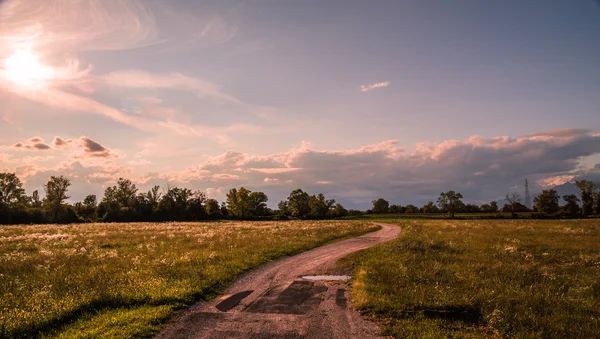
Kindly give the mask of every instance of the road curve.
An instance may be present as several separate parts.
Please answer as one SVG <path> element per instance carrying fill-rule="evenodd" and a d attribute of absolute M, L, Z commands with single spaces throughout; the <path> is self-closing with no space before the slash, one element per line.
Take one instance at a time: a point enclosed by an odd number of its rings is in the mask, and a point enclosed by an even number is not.
<path fill-rule="evenodd" d="M 314 274 L 342 274 L 340 266 L 336 264 L 338 260 L 354 252 L 394 239 L 401 231 L 396 225 L 377 223 L 383 228 L 376 232 L 330 244 L 293 256 L 274 261 L 244 275 L 237 280 L 219 297 L 207 302 L 200 302 L 176 317 L 158 334 L 156 338 L 315 338 L 380 338 L 377 325 L 361 317 L 347 301 L 349 286 L 343 282 L 315 282 L 302 279 L 302 276 Z"/>

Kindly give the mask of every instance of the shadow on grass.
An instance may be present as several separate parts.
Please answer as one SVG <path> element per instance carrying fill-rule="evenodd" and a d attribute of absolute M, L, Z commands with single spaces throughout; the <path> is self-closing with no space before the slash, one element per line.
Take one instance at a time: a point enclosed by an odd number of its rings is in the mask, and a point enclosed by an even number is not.
<path fill-rule="evenodd" d="M 452 321 L 459 321 L 469 325 L 479 325 L 484 322 L 482 312 L 478 309 L 469 305 L 450 305 L 452 306 L 447 306 L 435 308 L 418 308 L 411 310 L 402 310 L 393 312 L 392 316 L 398 318 L 405 318 L 409 317 L 422 316 L 426 318 L 437 319 L 442 319 Z"/>
<path fill-rule="evenodd" d="M 190 301 L 186 298 L 164 298 L 153 300 L 146 298 L 140 299 L 111 297 L 103 299 L 91 301 L 80 306 L 55 318 L 40 323 L 35 325 L 25 325 L 15 328 L 9 332 L 5 331 L 0 326 L 0 338 L 38 338 L 51 333 L 58 332 L 63 328 L 68 325 L 87 316 L 92 316 L 101 312 L 109 310 L 122 309 L 131 309 L 143 306 L 173 306 L 175 309 L 185 307 Z M 191 296 L 196 300 L 202 300 L 205 294 Z"/>

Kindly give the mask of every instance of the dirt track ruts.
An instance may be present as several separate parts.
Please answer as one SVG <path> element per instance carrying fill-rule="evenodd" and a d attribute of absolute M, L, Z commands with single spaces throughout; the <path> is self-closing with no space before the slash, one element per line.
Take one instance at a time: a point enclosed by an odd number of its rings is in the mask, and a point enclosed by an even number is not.
<path fill-rule="evenodd" d="M 229 286 L 223 295 L 207 302 L 200 302 L 176 316 L 155 338 L 373 338 L 379 337 L 379 330 L 376 324 L 361 317 L 347 301 L 349 286 L 342 282 L 315 282 L 304 280 L 302 276 L 314 274 L 341 274 L 338 260 L 354 252 L 394 239 L 401 232 L 398 226 L 378 223 L 383 229 L 361 236 L 330 244 L 293 256 L 274 261 L 244 275 Z M 243 298 L 235 307 L 230 308 L 239 298 Z M 229 309 L 224 312 L 218 309 L 217 305 L 222 309 Z"/>

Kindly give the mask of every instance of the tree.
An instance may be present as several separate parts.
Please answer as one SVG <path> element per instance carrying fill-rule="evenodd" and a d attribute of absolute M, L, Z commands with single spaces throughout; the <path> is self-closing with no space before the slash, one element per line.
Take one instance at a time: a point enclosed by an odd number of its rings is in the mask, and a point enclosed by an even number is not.
<path fill-rule="evenodd" d="M 71 197 L 67 196 L 68 188 L 71 184 L 69 179 L 61 175 L 62 176 L 51 176 L 47 183 L 43 185 L 46 195 L 44 201 L 48 207 L 50 211 L 54 222 L 58 222 L 60 214 L 63 208 L 62 207 L 63 202 L 67 199 Z"/>
<path fill-rule="evenodd" d="M 587 216 L 593 213 L 594 205 L 594 195 L 595 191 L 598 186 L 594 183 L 590 181 L 586 180 L 576 180 L 575 185 L 579 188 L 582 205 L 582 212 L 583 216 Z"/>
<path fill-rule="evenodd" d="M 415 206 L 411 204 L 410 204 L 405 207 L 405 213 L 407 214 L 411 214 L 418 213 L 419 211 L 418 207 Z"/>
<path fill-rule="evenodd" d="M 310 211 L 310 204 L 309 206 L 310 197 L 307 193 L 300 189 L 295 189 L 297 190 L 292 191 L 287 199 L 287 207 L 291 216 L 298 218 L 305 218 L 309 215 Z"/>
<path fill-rule="evenodd" d="M 83 202 L 83 205 L 96 208 L 95 207 L 97 206 L 97 199 L 96 195 L 91 194 L 86 196 Z"/>
<path fill-rule="evenodd" d="M 519 204 L 521 200 L 520 196 L 519 194 L 515 192 L 510 192 L 512 193 L 507 193 L 505 196 L 506 203 L 509 207 L 511 213 L 511 217 L 513 217 L 514 218 L 516 214 L 515 213 L 517 209 L 517 204 Z"/>
<path fill-rule="evenodd" d="M 431 201 L 428 202 L 428 203 L 423 206 L 423 213 L 438 213 L 439 211 L 438 207 Z"/>
<path fill-rule="evenodd" d="M 219 203 L 216 199 L 210 199 L 206 200 L 204 205 L 206 213 L 211 219 L 219 219 L 223 217 L 223 215 L 220 208 Z"/>
<path fill-rule="evenodd" d="M 22 183 L 15 173 L 0 173 L 0 203 L 4 203 L 10 205 L 23 201 L 25 198 L 25 191 L 22 187 Z"/>
<path fill-rule="evenodd" d="M 263 216 L 268 215 L 268 209 L 266 204 L 268 200 L 267 195 L 263 192 L 253 192 L 241 186 L 239 189 L 232 188 L 226 196 L 227 198 L 227 207 L 229 214 L 238 218 L 245 218 Z"/>
<path fill-rule="evenodd" d="M 41 208 L 42 204 L 41 199 L 40 201 L 38 190 L 34 190 L 32 194 L 31 200 L 33 208 Z"/>
<path fill-rule="evenodd" d="M 600 192 L 596 192 L 594 195 L 594 208 L 595 212 L 594 213 L 599 216 L 600 216 Z"/>
<path fill-rule="evenodd" d="M 132 207 L 135 200 L 136 196 L 138 190 L 131 180 L 122 178 L 117 181 L 116 190 L 116 197 L 117 201 L 121 207 Z"/>
<path fill-rule="evenodd" d="M 278 204 L 279 215 L 284 216 L 289 216 L 290 214 L 288 206 L 287 200 L 283 200 L 282 202 L 281 200 Z"/>
<path fill-rule="evenodd" d="M 344 217 L 348 215 L 349 213 L 340 203 L 336 203 L 334 208 L 333 209 L 333 217 L 339 218 L 340 217 Z"/>
<path fill-rule="evenodd" d="M 564 209 L 567 215 L 571 217 L 574 217 L 578 215 L 580 210 L 579 204 L 580 200 L 575 194 L 571 194 L 567 195 L 564 195 L 563 198 L 567 203 L 564 207 Z"/>
<path fill-rule="evenodd" d="M 534 198 L 534 204 L 537 210 L 542 213 L 550 215 L 555 213 L 559 211 L 559 200 L 560 198 L 556 190 L 551 189 L 549 190 L 543 190 L 539 195 Z"/>
<path fill-rule="evenodd" d="M 263 192 L 252 192 L 249 194 L 250 204 L 249 206 L 250 210 L 249 214 L 256 217 L 260 216 L 264 216 L 268 215 L 268 211 L 267 204 L 268 199 L 267 195 Z"/>
<path fill-rule="evenodd" d="M 493 213 L 498 213 L 499 209 L 496 201 L 491 201 L 489 205 L 490 205 L 490 212 Z"/>
<path fill-rule="evenodd" d="M 85 220 L 90 221 L 94 221 L 97 207 L 97 200 L 96 195 L 91 194 L 86 196 L 82 203 L 77 202 L 75 206 L 76 208 L 77 214 Z"/>
<path fill-rule="evenodd" d="M 250 190 L 245 189 L 245 188 L 241 186 L 239 190 L 235 188 L 230 189 L 226 196 L 226 201 L 228 210 L 230 215 L 240 218 L 244 218 L 249 216 L 250 204 Z"/>
<path fill-rule="evenodd" d="M 145 198 L 146 198 L 148 203 L 152 208 L 154 211 L 157 207 L 161 197 L 161 193 L 159 191 L 161 186 L 155 185 L 152 189 L 145 194 Z"/>
<path fill-rule="evenodd" d="M 400 213 L 401 209 L 401 206 L 399 205 L 397 205 L 393 204 L 395 205 L 390 205 L 388 211 L 390 212 L 388 213 L 393 213 L 397 214 Z"/>
<path fill-rule="evenodd" d="M 324 195 L 321 193 L 316 196 L 310 196 L 309 200 L 310 214 L 309 214 L 311 218 L 325 218 L 329 216 L 331 210 L 335 204 L 335 200 L 330 200 L 326 199 Z"/>
<path fill-rule="evenodd" d="M 389 202 L 382 198 L 375 200 L 372 201 L 373 206 L 372 211 L 375 215 L 376 214 L 388 213 L 389 209 Z"/>
<path fill-rule="evenodd" d="M 463 209 L 463 212 L 468 213 L 478 213 L 482 211 L 480 207 L 474 204 L 466 204 Z"/>
<path fill-rule="evenodd" d="M 485 203 L 480 206 L 480 208 L 481 212 L 485 213 L 489 213 L 491 212 L 491 208 L 489 204 L 485 204 Z"/>
<path fill-rule="evenodd" d="M 437 202 L 441 210 L 448 213 L 450 218 L 454 218 L 455 212 L 464 206 L 464 204 L 461 199 L 463 198 L 462 194 L 452 190 L 445 192 L 440 193 L 440 197 L 438 198 Z"/>

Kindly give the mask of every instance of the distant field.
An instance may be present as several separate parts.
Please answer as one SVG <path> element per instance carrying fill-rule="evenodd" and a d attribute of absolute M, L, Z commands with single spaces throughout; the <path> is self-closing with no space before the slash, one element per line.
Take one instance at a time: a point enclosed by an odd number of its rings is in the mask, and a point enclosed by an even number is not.
<path fill-rule="evenodd" d="M 300 252 L 337 239 L 359 235 L 375 228 L 371 223 L 359 221 L 292 221 L 284 222 L 143 223 L 24 226 L 0 226 L 0 337 L 56 337 L 63 338 L 86 337 L 145 337 L 152 334 L 177 309 L 196 301 L 214 296 L 224 285 L 240 274 L 272 259 Z"/>
<path fill-rule="evenodd" d="M 354 305 L 364 312 L 377 316 L 383 325 L 385 333 L 398 338 L 494 337 L 537 338 L 597 338 L 600 333 L 600 220 L 457 220 L 385 219 L 403 227 L 398 240 L 368 249 L 349 258 L 356 268 L 352 294 Z"/>
<path fill-rule="evenodd" d="M 447 218 L 447 214 L 441 213 L 387 213 L 385 214 L 367 214 L 360 216 L 355 216 L 347 217 L 347 219 L 354 220 L 388 220 L 411 219 L 443 219 Z M 481 219 L 504 218 L 511 218 L 512 216 L 511 212 L 489 213 L 455 213 L 455 219 Z M 516 212 L 517 218 L 532 218 L 532 212 Z"/>

